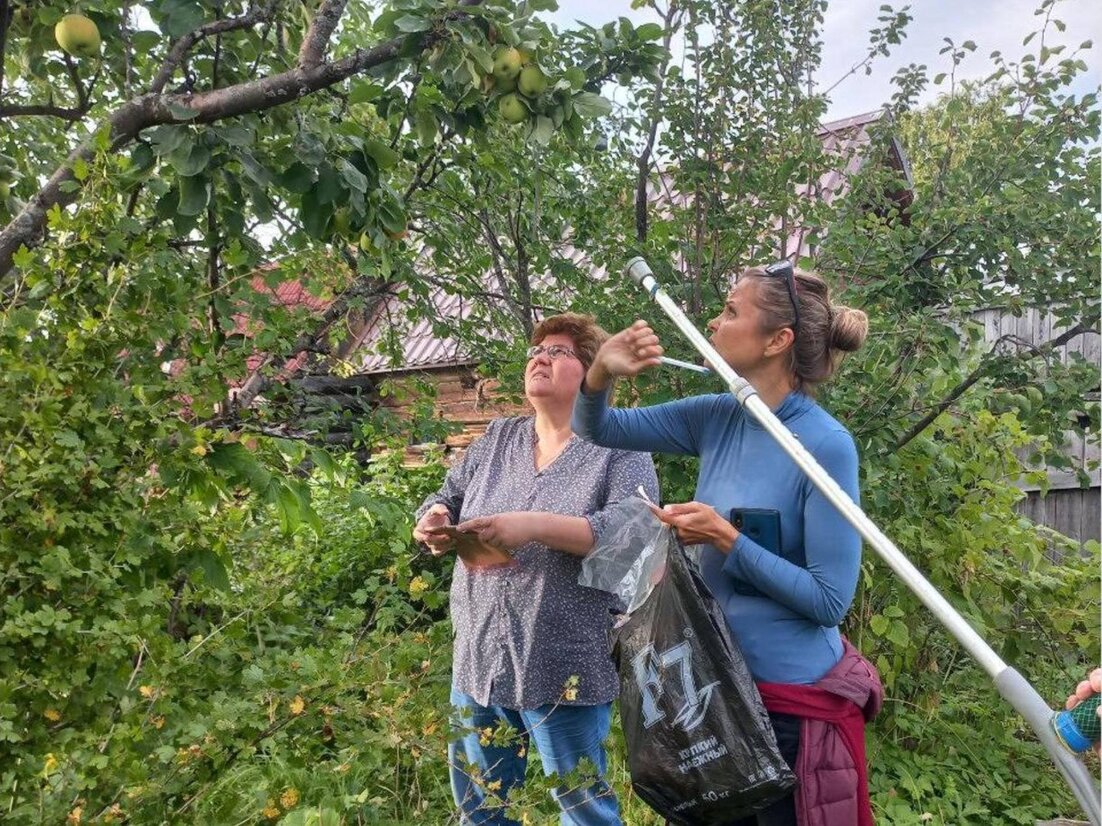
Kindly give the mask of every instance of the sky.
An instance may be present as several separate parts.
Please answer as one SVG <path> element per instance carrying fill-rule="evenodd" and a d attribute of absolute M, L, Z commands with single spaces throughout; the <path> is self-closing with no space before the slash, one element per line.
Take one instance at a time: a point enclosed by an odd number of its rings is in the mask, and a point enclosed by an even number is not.
<path fill-rule="evenodd" d="M 978 47 L 958 69 L 958 78 L 976 79 L 986 76 L 994 67 L 988 55 L 998 49 L 1007 60 L 1016 60 L 1027 53 L 1037 54 L 1038 40 L 1024 47 L 1021 40 L 1044 20 L 1033 13 L 1042 0 L 910 0 L 912 19 L 907 28 L 907 36 L 886 58 L 878 56 L 871 75 L 858 74 L 850 77 L 831 91 L 826 120 L 834 120 L 879 109 L 891 99 L 891 79 L 898 69 L 912 63 L 927 65 L 931 77 L 950 68 L 949 55 L 938 55 L 947 35 L 958 44 L 971 39 Z M 830 0 L 823 24 L 823 60 L 815 80 L 820 90 L 828 89 L 867 53 L 869 29 L 876 26 L 880 6 L 889 0 Z M 1094 40 L 1095 47 L 1082 55 L 1091 70 L 1072 91 L 1080 95 L 1097 88 L 1102 77 L 1102 4 L 1096 0 L 1063 0 L 1057 3 L 1053 16 L 1067 25 L 1063 34 L 1051 27 L 1045 43 L 1052 46 L 1065 42 L 1069 52 L 1085 40 Z M 577 19 L 596 26 L 625 15 L 636 24 L 659 19 L 649 10 L 632 11 L 630 0 L 559 0 L 559 11 L 545 17 L 564 29 Z M 931 102 L 948 87 L 930 85 L 920 103 Z M 894 6 L 901 9 L 904 3 L 897 1 Z"/>

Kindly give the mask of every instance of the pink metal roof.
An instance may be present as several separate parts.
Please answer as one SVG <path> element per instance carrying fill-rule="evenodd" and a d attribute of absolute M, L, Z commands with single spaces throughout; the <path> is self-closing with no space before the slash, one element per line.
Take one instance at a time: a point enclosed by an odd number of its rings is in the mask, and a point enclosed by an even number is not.
<path fill-rule="evenodd" d="M 477 360 L 463 350 L 459 341 L 450 337 L 438 338 L 433 332 L 433 322 L 438 318 L 464 320 L 470 317 L 473 306 L 470 300 L 437 288 L 430 297 L 434 310 L 434 317 L 418 317 L 411 325 L 406 316 L 404 303 L 398 295 L 388 295 L 381 303 L 371 321 L 365 327 L 351 360 L 358 361 L 357 373 L 369 373 L 402 369 L 414 369 L 472 363 Z M 396 364 L 376 350 L 391 328 L 400 330 L 401 356 Z"/>

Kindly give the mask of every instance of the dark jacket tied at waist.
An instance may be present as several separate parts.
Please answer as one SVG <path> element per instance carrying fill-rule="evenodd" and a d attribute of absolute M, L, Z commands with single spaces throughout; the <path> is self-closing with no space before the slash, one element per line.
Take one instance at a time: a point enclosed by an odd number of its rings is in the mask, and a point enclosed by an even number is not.
<path fill-rule="evenodd" d="M 883 702 L 883 689 L 876 668 L 844 639 L 842 659 L 816 683 L 811 686 L 763 682 L 757 684 L 766 708 L 771 712 L 793 715 L 801 718 L 800 745 L 795 770 L 799 783 L 795 793 L 798 826 L 874 826 L 869 796 L 864 731 L 864 725 L 879 713 Z"/>

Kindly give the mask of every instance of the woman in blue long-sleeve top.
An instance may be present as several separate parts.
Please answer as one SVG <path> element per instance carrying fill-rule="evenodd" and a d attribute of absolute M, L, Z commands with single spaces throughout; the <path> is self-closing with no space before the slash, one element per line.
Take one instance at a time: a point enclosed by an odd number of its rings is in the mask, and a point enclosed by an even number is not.
<path fill-rule="evenodd" d="M 700 466 L 694 502 L 666 506 L 659 514 L 686 544 L 705 544 L 700 563 L 703 577 L 722 608 L 756 682 L 812 686 L 838 664 L 844 654 L 839 625 L 851 605 L 859 573 L 861 542 L 858 534 L 769 435 L 730 394 L 699 396 L 645 408 L 609 409 L 607 392 L 615 376 L 632 376 L 659 363 L 662 347 L 648 324 L 640 321 L 609 339 L 595 356 L 575 405 L 573 428 L 583 437 L 606 447 L 699 456 Z M 756 389 L 762 399 L 854 501 L 858 500 L 858 454 L 849 432 L 811 398 L 813 389 L 832 375 L 842 352 L 860 348 L 869 328 L 864 312 L 831 304 L 828 285 L 816 274 L 793 270 L 786 261 L 766 268 L 749 268 L 739 276 L 720 314 L 708 324 L 712 343 L 721 356 Z M 779 547 L 764 547 L 736 528 L 731 516 L 734 509 L 765 511 L 766 536 Z M 800 718 L 791 715 L 770 714 L 783 755 L 793 763 L 799 746 Z M 745 824 L 796 824 L 791 796 Z"/>

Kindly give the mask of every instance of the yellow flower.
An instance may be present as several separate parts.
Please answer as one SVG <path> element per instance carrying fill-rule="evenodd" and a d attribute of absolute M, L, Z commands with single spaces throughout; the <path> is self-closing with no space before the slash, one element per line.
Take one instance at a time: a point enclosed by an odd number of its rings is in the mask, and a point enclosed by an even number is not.
<path fill-rule="evenodd" d="M 156 690 L 154 687 L 147 685 L 143 685 L 139 687 L 139 692 L 144 698 L 149 699 L 153 699 L 156 695 Z"/>
<path fill-rule="evenodd" d="M 486 784 L 487 790 L 492 791 L 499 791 L 502 785 L 502 781 L 500 780 L 495 780 Z"/>
<path fill-rule="evenodd" d="M 297 789 L 292 787 L 285 790 L 280 797 L 280 803 L 284 809 L 289 809 L 294 807 L 299 801 L 300 795 Z"/>
<path fill-rule="evenodd" d="M 190 452 L 195 455 L 200 457 L 204 456 L 208 452 L 206 446 L 199 444 L 192 448 Z"/>
<path fill-rule="evenodd" d="M 60 712 L 53 708 L 47 708 L 43 713 L 44 717 L 51 722 L 58 722 L 61 718 Z"/>
<path fill-rule="evenodd" d="M 486 727 L 480 731 L 480 744 L 487 747 L 490 743 L 493 736 L 493 729 L 490 727 Z"/>
<path fill-rule="evenodd" d="M 70 826 L 75 826 L 82 822 L 82 815 L 83 813 L 82 806 L 78 805 L 69 813 L 66 819 L 66 823 Z"/>
<path fill-rule="evenodd" d="M 304 711 L 306 704 L 304 699 L 297 694 L 290 704 L 290 711 L 295 716 L 301 715 Z"/>
<path fill-rule="evenodd" d="M 154 727 L 158 730 L 164 727 L 165 721 L 165 717 L 161 715 L 153 717 L 151 721 Z"/>
<path fill-rule="evenodd" d="M 417 576 L 410 580 L 408 588 L 410 595 L 416 598 L 422 595 L 429 588 L 427 583 L 421 576 Z"/>
<path fill-rule="evenodd" d="M 53 753 L 47 753 L 43 768 L 43 775 L 48 776 L 58 768 L 59 762 Z"/>
<path fill-rule="evenodd" d="M 124 814 L 119 804 L 115 802 L 104 815 L 103 823 L 113 823 L 123 818 Z"/>
<path fill-rule="evenodd" d="M 580 680 L 577 674 L 569 676 L 564 684 L 563 694 L 562 696 L 564 701 L 571 702 L 577 700 L 577 691 Z"/>
<path fill-rule="evenodd" d="M 269 798 L 264 809 L 262 811 L 262 815 L 269 820 L 277 820 L 281 815 L 281 810 L 277 807 L 275 802 L 273 799 Z"/>

